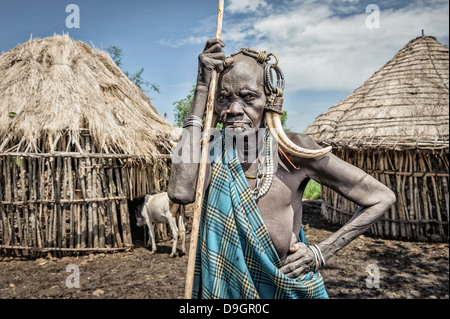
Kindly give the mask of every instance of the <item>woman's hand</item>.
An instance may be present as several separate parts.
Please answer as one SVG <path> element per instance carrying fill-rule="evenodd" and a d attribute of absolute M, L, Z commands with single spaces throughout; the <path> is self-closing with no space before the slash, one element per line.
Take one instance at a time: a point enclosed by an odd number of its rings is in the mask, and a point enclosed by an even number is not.
<path fill-rule="evenodd" d="M 316 262 L 314 254 L 310 248 L 304 243 L 297 242 L 290 247 L 290 255 L 286 259 L 283 265 L 280 269 L 285 275 L 291 278 L 298 278 L 316 269 Z"/>
<path fill-rule="evenodd" d="M 203 52 L 199 54 L 198 60 L 198 67 L 197 86 L 203 86 L 208 88 L 210 83 L 212 70 L 216 69 L 220 73 L 224 68 L 225 54 L 222 49 L 225 45 L 221 40 L 217 39 L 209 39 L 206 44 Z"/>

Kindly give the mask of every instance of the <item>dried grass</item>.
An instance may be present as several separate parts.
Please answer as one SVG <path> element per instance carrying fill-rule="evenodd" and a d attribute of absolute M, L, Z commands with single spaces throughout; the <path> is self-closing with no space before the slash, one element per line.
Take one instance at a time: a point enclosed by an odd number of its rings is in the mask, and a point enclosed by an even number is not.
<path fill-rule="evenodd" d="M 449 132 L 449 49 L 430 36 L 423 36 L 410 41 L 397 55 L 348 97 L 319 116 L 304 132 L 319 142 L 337 147 L 364 148 L 374 148 L 379 147 L 389 149 L 416 148 L 448 148 Z"/>
<path fill-rule="evenodd" d="M 168 154 L 172 145 L 170 141 L 173 127 L 160 116 L 146 95 L 124 75 L 107 53 L 93 48 L 82 42 L 75 41 L 67 35 L 57 35 L 42 39 L 33 39 L 5 53 L 0 56 L 0 152 L 14 144 L 16 152 L 31 151 L 45 152 L 47 147 L 39 140 L 45 136 L 70 135 L 72 144 L 79 140 L 81 132 L 88 131 L 98 152 L 105 152 L 136 155 L 152 161 L 160 154 Z"/>
<path fill-rule="evenodd" d="M 448 241 L 449 209 L 448 177 L 449 165 L 448 161 L 449 145 L 449 50 L 433 37 L 423 36 L 413 40 L 382 68 L 348 97 L 319 116 L 304 132 L 323 145 L 333 145 L 335 155 L 347 162 L 360 168 L 384 184 L 396 193 L 397 201 L 369 231 L 375 235 L 400 239 L 417 240 Z M 322 187 L 322 212 L 329 220 L 344 225 L 353 215 L 358 206 L 338 193 L 327 187 Z"/>

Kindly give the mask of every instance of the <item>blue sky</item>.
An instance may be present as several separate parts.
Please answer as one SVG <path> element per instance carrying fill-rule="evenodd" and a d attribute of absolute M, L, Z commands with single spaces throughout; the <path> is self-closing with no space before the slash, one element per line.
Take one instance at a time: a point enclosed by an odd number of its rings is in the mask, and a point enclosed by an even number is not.
<path fill-rule="evenodd" d="M 425 34 L 436 36 L 439 41 L 447 46 L 449 42 L 449 0 L 443 0 L 275 0 L 225 0 L 225 9 L 222 39 L 226 44 L 225 53 L 229 55 L 243 46 L 275 53 L 280 57 L 280 66 L 285 74 L 286 82 L 284 109 L 288 111 L 288 126 L 295 131 L 301 132 L 320 114 L 343 99 L 352 92 L 387 62 L 412 39 L 421 35 L 421 30 L 425 29 Z M 133 73 L 144 67 L 144 80 L 160 85 L 161 94 L 150 91 L 149 95 L 160 114 L 166 113 L 169 122 L 173 121 L 173 102 L 185 97 L 196 80 L 197 56 L 202 50 L 207 39 L 214 37 L 218 1 L 212 0 L 89 0 L 0 0 L 0 52 L 5 52 L 33 37 L 45 37 L 64 32 L 75 38 L 103 50 L 113 44 L 123 49 L 123 69 Z M 80 10 L 80 28 L 66 28 L 66 6 L 70 4 L 77 4 Z M 369 4 L 375 4 L 379 10 L 378 20 L 372 11 L 366 12 Z"/>

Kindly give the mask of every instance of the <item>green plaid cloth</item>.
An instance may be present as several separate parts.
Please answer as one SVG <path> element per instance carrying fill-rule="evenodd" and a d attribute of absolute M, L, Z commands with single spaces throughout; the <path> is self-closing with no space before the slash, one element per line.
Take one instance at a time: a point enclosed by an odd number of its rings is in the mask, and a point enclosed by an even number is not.
<path fill-rule="evenodd" d="M 193 298 L 250 299 L 296 298 L 300 299 L 313 298 L 328 298 L 323 282 L 322 276 L 317 272 L 311 272 L 298 279 L 292 279 L 286 276 L 279 270 L 281 263 L 248 185 L 245 176 L 238 159 L 232 151 L 223 153 L 233 153 L 233 157 L 229 157 L 225 154 L 216 157 L 212 165 L 212 178 L 204 199 L 199 232 L 194 279 Z M 302 228 L 299 240 L 307 244 Z"/>

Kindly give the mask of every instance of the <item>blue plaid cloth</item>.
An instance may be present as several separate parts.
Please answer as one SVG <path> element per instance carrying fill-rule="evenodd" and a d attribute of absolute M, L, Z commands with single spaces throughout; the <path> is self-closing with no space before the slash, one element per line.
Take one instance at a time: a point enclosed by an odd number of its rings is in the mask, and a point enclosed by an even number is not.
<path fill-rule="evenodd" d="M 212 174 L 211 181 L 203 201 L 202 216 L 200 224 L 194 278 L 193 298 L 249 299 L 308 298 L 328 298 L 323 282 L 322 276 L 317 272 L 311 272 L 298 279 L 289 278 L 280 271 L 281 263 L 248 185 L 245 176 L 238 159 L 232 151 L 223 153 L 233 153 L 233 157 L 229 157 L 225 154 L 216 157 L 212 164 Z M 307 244 L 302 228 L 299 240 Z"/>

